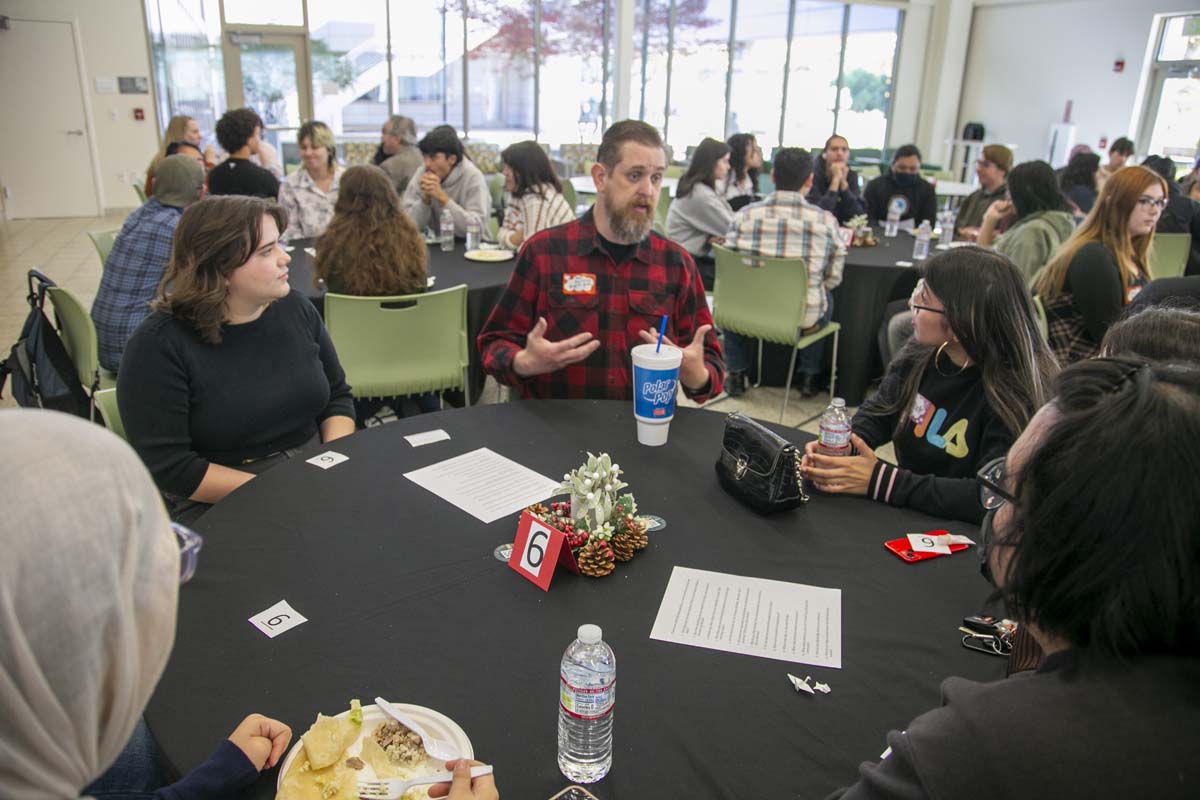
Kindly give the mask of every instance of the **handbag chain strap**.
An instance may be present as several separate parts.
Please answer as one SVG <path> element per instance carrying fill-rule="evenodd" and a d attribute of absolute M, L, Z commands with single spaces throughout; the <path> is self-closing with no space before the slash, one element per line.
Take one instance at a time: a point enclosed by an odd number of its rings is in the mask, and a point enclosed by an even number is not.
<path fill-rule="evenodd" d="M 800 497 L 801 503 L 807 503 L 810 499 L 803 487 L 803 480 L 801 476 L 801 463 L 802 459 L 799 448 L 793 445 L 792 448 L 794 463 L 795 476 L 797 488 Z"/>

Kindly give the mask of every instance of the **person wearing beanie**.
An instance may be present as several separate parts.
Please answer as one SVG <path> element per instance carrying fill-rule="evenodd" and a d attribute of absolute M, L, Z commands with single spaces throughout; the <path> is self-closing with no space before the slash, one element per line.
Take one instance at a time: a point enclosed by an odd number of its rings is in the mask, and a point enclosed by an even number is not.
<path fill-rule="evenodd" d="M 181 153 L 164 158 L 156 167 L 153 196 L 127 216 L 105 263 L 100 285 L 90 312 L 97 331 L 100 366 L 112 372 L 118 370 L 126 342 L 140 323 L 150 312 L 149 306 L 170 257 L 174 232 L 183 209 L 203 196 L 205 189 L 205 171 L 192 156 Z"/>
<path fill-rule="evenodd" d="M 1004 145 L 992 144 L 984 147 L 974 167 L 981 187 L 963 200 L 955 224 L 960 236 L 970 240 L 975 239 L 983 222 L 985 211 L 995 202 L 1004 199 L 1007 189 L 1007 176 L 1012 167 L 1013 153 Z"/>

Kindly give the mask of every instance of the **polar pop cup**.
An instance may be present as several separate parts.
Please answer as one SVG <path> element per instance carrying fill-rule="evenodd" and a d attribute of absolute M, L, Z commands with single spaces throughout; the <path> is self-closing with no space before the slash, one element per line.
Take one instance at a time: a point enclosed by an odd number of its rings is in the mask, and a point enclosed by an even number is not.
<path fill-rule="evenodd" d="M 632 349 L 634 412 L 637 424 L 637 434 L 640 445 L 659 446 L 667 442 L 669 426 L 674 414 L 676 393 L 683 352 L 679 348 L 664 344 L 656 351 L 656 344 L 641 344 Z"/>

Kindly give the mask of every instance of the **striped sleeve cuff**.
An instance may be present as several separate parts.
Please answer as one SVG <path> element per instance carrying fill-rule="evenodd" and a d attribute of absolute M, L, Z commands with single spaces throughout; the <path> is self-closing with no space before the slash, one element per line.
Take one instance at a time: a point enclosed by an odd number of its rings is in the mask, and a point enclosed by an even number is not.
<path fill-rule="evenodd" d="M 869 480 L 867 494 L 870 498 L 883 503 L 893 504 L 894 491 L 901 469 L 879 459 Z"/>

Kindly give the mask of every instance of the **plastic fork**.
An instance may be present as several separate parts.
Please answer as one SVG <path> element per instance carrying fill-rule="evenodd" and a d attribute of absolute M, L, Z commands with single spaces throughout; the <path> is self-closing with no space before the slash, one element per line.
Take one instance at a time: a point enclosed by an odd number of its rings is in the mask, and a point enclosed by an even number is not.
<path fill-rule="evenodd" d="M 453 772 L 444 772 L 405 780 L 396 778 L 372 781 L 359 781 L 357 787 L 358 797 L 373 800 L 397 800 L 412 788 L 416 786 L 438 783 L 451 782 L 453 778 Z M 494 768 L 490 765 L 473 766 L 470 771 L 471 777 L 474 778 L 492 774 Z"/>
<path fill-rule="evenodd" d="M 386 714 L 406 726 L 421 738 L 426 753 L 436 760 L 443 761 L 455 760 L 463 756 L 453 743 L 433 737 L 429 734 L 414 720 L 392 704 L 380 697 L 375 697 L 375 704 Z"/>

